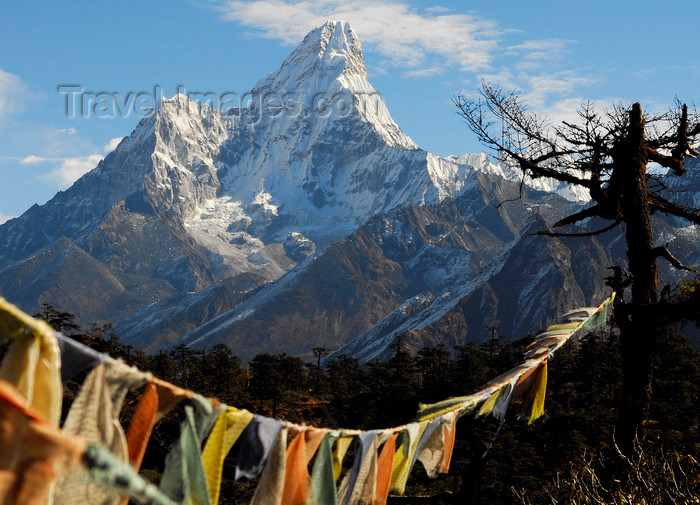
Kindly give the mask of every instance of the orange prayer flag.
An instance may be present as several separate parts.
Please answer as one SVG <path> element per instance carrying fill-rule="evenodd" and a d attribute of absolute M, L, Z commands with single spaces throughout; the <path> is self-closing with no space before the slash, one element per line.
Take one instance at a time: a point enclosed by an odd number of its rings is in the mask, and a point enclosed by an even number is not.
<path fill-rule="evenodd" d="M 308 497 L 308 481 L 309 477 L 308 473 L 306 457 L 306 440 L 305 433 L 301 431 L 292 441 L 287 449 L 287 463 L 285 475 L 284 488 L 282 498 L 281 505 L 304 505 Z"/>
<path fill-rule="evenodd" d="M 393 461 L 396 448 L 395 444 L 398 433 L 394 433 L 389 438 L 384 445 L 378 459 L 376 482 L 376 499 L 374 505 L 386 505 L 393 466 Z"/>
<path fill-rule="evenodd" d="M 304 433 L 305 437 L 306 455 L 306 464 L 308 465 L 313 458 L 319 447 L 323 439 L 330 430 L 327 429 L 308 428 Z"/>
<path fill-rule="evenodd" d="M 446 421 L 443 426 L 445 440 L 444 457 L 442 467 L 439 472 L 445 474 L 449 472 L 450 464 L 454 446 L 456 434 L 456 428 L 457 422 L 455 413 L 451 413 L 452 415 L 448 418 L 446 414 Z"/>
<path fill-rule="evenodd" d="M 144 456 L 148 440 L 150 437 L 155 420 L 158 403 L 158 395 L 156 386 L 149 382 L 136 408 L 128 429 L 126 436 L 128 450 L 129 462 L 131 466 L 138 470 Z"/>

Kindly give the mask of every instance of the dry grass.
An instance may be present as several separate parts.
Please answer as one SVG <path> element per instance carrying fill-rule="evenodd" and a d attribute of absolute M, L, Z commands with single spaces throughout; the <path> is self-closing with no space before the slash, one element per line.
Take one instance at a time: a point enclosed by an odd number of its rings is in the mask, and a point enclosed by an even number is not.
<path fill-rule="evenodd" d="M 558 505 L 687 505 L 700 504 L 700 464 L 697 458 L 691 455 L 668 451 L 648 443 L 644 444 L 637 443 L 632 455 L 626 457 L 618 450 L 615 456 L 606 460 L 585 455 L 578 464 L 574 464 L 567 475 L 559 475 L 545 491 L 543 498 L 535 500 L 522 491 L 513 490 L 520 504 L 525 505 L 537 505 L 541 504 Z"/>

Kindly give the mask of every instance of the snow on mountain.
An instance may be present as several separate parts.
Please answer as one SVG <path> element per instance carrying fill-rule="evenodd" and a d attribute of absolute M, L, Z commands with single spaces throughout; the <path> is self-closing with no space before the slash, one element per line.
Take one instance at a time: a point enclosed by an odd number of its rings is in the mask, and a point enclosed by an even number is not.
<path fill-rule="evenodd" d="M 157 279 L 159 297 L 181 291 L 201 290 L 222 279 L 249 272 L 274 281 L 308 255 L 349 234 L 371 216 L 405 204 L 432 204 L 459 194 L 471 167 L 439 158 L 418 148 L 400 129 L 367 79 L 360 43 L 347 22 L 331 21 L 311 32 L 275 72 L 257 82 L 249 102 L 220 111 L 183 94 L 159 101 L 153 114 L 143 119 L 131 134 L 91 172 L 47 202 L 0 226 L 0 267 L 9 268 L 64 236 L 108 267 L 127 286 L 127 293 L 141 293 L 116 312 L 106 306 L 102 318 L 109 319 L 150 298 L 141 287 Z M 304 243 L 292 244 L 290 237 L 304 237 Z M 82 314 L 79 305 L 64 308 Z"/>
<path fill-rule="evenodd" d="M 519 167 L 513 164 L 495 164 L 485 153 L 471 154 L 468 153 L 460 156 L 451 155 L 445 159 L 459 164 L 468 165 L 482 171 L 500 176 L 507 180 L 520 182 L 521 181 L 530 188 L 540 191 L 558 194 L 569 201 L 583 203 L 590 201 L 590 195 L 587 189 L 578 186 L 574 186 L 551 178 L 538 178 L 534 179 L 528 176 L 523 178 L 523 174 Z"/>
<path fill-rule="evenodd" d="M 153 169 L 145 178 L 144 187 L 160 213 L 178 217 L 189 237 L 213 254 L 228 274 L 253 270 L 273 280 L 283 274 L 289 266 L 284 260 L 265 262 L 266 268 L 261 272 L 258 252 L 270 243 L 281 243 L 292 233 L 301 233 L 320 248 L 345 236 L 371 216 L 406 203 L 431 204 L 460 193 L 469 166 L 444 160 L 419 149 L 395 124 L 380 97 L 367 80 L 360 44 L 347 22 L 330 22 L 310 33 L 278 70 L 258 82 L 252 91 L 253 103 L 249 108 L 230 110 L 225 113 L 197 104 L 182 94 L 161 103 L 154 125 L 155 147 L 152 157 Z"/>
<path fill-rule="evenodd" d="M 417 145 L 403 133 L 391 117 L 380 96 L 368 81 L 360 41 L 346 21 L 329 21 L 324 25 L 312 30 L 303 41 L 284 62 L 279 70 L 258 81 L 251 93 L 256 96 L 271 96 L 282 98 L 286 94 L 300 101 L 303 108 L 310 109 L 321 117 L 329 117 L 333 115 L 347 115 L 357 112 L 364 122 L 371 124 L 374 129 L 391 146 L 403 149 L 418 149 Z"/>
<path fill-rule="evenodd" d="M 454 199 L 446 199 L 436 204 L 402 206 L 374 216 L 349 236 L 331 246 L 276 282 L 266 285 L 242 303 L 190 332 L 176 342 L 198 347 L 227 343 L 247 359 L 257 352 L 281 352 L 304 353 L 314 346 L 338 349 L 365 359 L 370 348 L 380 354 L 385 351 L 396 335 L 430 326 L 450 313 L 465 296 L 483 286 L 502 269 L 501 257 L 509 258 L 508 251 L 522 243 L 520 237 L 532 230 L 533 215 L 538 217 L 537 225 L 543 226 L 542 215 L 552 216 L 572 209 L 575 205 L 555 195 L 542 194 L 526 189 L 523 195 L 525 201 L 513 200 L 495 209 L 495 205 L 519 194 L 518 184 L 487 173 L 472 171 L 466 179 L 463 192 Z M 551 257 L 549 252 L 537 253 L 532 240 L 524 250 L 525 264 L 519 264 L 522 271 L 532 271 L 537 257 L 544 266 Z M 504 315 L 504 319 L 519 317 L 518 329 L 526 328 L 532 313 L 523 302 L 523 308 Z M 461 330 L 464 339 L 473 340 L 480 338 L 481 325 L 475 324 Z M 540 285 L 555 285 L 559 270 L 548 276 L 544 272 Z M 146 333 L 159 336 L 168 323 L 161 321 Z M 526 202 L 533 198 L 540 204 L 534 208 Z M 138 317 L 149 319 L 149 308 Z M 516 296 L 518 291 L 511 289 L 506 296 Z M 576 286 L 576 281 L 569 280 L 568 285 Z M 136 338 L 132 333 L 124 338 Z"/>

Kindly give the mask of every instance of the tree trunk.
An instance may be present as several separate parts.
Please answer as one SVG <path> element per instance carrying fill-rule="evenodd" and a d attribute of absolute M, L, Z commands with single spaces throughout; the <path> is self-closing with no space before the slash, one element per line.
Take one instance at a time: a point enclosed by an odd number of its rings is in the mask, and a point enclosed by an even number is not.
<path fill-rule="evenodd" d="M 650 311 L 638 308 L 657 303 L 657 274 L 653 233 L 647 195 L 646 176 L 647 157 L 644 136 L 644 121 L 640 104 L 635 102 L 630 113 L 630 124 L 621 161 L 625 168 L 622 175 L 621 209 L 625 219 L 628 250 L 629 270 L 632 276 L 632 306 L 630 311 L 617 320 L 620 330 L 621 348 L 623 371 L 623 396 L 617 424 L 616 437 L 620 449 L 626 454 L 630 453 L 636 435 L 642 436 L 641 429 L 648 415 L 652 377 L 652 359 L 655 347 L 657 326 L 655 318 Z"/>

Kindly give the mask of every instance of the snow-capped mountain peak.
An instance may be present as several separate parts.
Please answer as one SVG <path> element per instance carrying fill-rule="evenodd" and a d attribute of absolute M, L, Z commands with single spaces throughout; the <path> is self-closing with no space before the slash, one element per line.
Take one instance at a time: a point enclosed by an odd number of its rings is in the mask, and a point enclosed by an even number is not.
<path fill-rule="evenodd" d="M 348 23 L 343 21 L 328 21 L 326 24 L 311 31 L 291 54 L 285 60 L 279 69 L 257 82 L 253 89 L 253 93 L 268 92 L 281 93 L 286 92 L 306 96 L 321 92 L 326 92 L 332 84 L 342 76 L 349 80 L 355 76 L 366 81 L 367 75 L 361 45 L 356 35 Z"/>
<path fill-rule="evenodd" d="M 393 120 L 380 95 L 368 81 L 360 40 L 346 21 L 329 21 L 322 26 L 312 30 L 277 70 L 257 82 L 251 93 L 263 107 L 267 96 L 270 103 L 284 107 L 289 111 L 297 111 L 303 116 L 312 117 L 315 123 L 326 125 L 335 120 L 357 115 L 365 122 L 370 124 L 391 146 L 403 149 L 414 150 L 419 148 L 399 127 Z"/>

